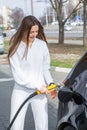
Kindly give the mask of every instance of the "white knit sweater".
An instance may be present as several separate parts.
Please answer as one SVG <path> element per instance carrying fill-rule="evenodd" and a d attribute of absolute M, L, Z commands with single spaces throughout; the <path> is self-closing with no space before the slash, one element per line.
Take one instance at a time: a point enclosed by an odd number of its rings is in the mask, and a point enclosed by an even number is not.
<path fill-rule="evenodd" d="M 32 45 L 28 50 L 27 59 L 25 56 L 23 59 L 24 51 L 25 53 L 26 44 L 23 42 L 21 42 L 17 50 L 13 56 L 11 57 L 10 58 L 10 62 L 11 68 L 15 83 L 20 87 L 24 87 L 25 89 L 25 87 L 29 88 L 36 89 L 40 90 L 42 86 L 43 85 L 47 83 L 48 84 L 52 82 L 53 82 L 53 80 L 50 73 L 49 68 L 50 70 L 50 59 L 49 52 L 47 46 L 45 42 L 39 39 L 35 38 L 35 39 Z"/>

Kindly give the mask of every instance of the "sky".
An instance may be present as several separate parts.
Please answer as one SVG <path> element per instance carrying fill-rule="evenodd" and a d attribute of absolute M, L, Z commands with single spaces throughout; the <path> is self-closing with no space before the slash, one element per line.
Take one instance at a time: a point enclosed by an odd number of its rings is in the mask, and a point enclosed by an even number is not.
<path fill-rule="evenodd" d="M 16 8 L 14 7 L 19 7 L 23 9 L 25 14 L 28 14 L 26 15 L 30 14 L 29 15 L 32 14 L 31 7 L 31 0 L 0 0 L 0 8 L 4 6 L 7 6 L 11 8 L 12 9 Z M 37 0 L 33 0 L 33 9 L 34 15 L 38 18 L 42 16 L 43 14 L 44 12 L 45 14 L 46 8 L 48 5 L 49 7 L 49 2 L 48 4 L 44 2 L 34 2 Z M 46 0 L 42 0 L 44 1 Z"/>

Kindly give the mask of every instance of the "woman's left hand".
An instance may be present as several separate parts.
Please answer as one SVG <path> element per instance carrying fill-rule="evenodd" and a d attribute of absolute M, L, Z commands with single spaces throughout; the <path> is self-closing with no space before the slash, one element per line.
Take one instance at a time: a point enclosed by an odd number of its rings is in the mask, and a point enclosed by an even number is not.
<path fill-rule="evenodd" d="M 57 90 L 54 90 L 50 92 L 51 97 L 53 100 L 56 96 L 57 98 L 58 92 L 57 94 Z"/>

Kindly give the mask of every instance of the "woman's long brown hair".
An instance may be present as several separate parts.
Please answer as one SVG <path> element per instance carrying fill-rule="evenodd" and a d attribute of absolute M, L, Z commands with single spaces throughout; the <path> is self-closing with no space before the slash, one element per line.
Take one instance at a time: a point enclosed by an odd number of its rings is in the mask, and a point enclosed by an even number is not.
<path fill-rule="evenodd" d="M 37 25 L 38 25 L 39 29 L 37 37 L 38 38 L 44 40 L 47 44 L 46 38 L 44 32 L 44 30 L 41 24 L 37 19 L 37 18 L 31 15 L 24 17 L 24 19 L 22 21 L 20 26 L 17 31 L 12 37 L 10 40 L 10 47 L 8 53 L 8 60 L 10 56 L 11 57 L 16 51 L 20 43 L 23 38 L 25 32 L 27 32 L 27 44 L 26 42 L 27 45 L 26 50 L 28 50 L 29 41 L 28 37 L 29 38 L 30 31 L 32 27 L 32 26 Z M 27 51 L 26 52 L 27 54 Z"/>

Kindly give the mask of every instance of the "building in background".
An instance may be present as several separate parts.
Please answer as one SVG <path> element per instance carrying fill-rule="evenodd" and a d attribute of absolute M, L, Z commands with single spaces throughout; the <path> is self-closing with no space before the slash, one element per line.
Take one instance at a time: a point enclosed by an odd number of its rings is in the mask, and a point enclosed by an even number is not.
<path fill-rule="evenodd" d="M 23 10 L 25 15 L 31 15 L 31 14 L 38 18 L 40 20 L 42 19 L 43 22 L 45 20 L 45 24 L 48 25 L 48 24 L 54 22 L 54 24 L 57 20 L 57 18 L 55 10 L 53 9 L 49 0 L 21 0 L 23 1 L 17 0 L 11 0 L 13 1 L 9 0 L 8 2 L 5 0 L 3 1 L 2 2 L 2 6 L 0 6 L 0 15 L 4 16 L 3 17 L 3 25 L 5 28 L 9 26 L 9 24 L 10 26 L 12 21 L 11 18 L 9 16 L 12 12 L 13 9 L 17 7 L 21 7 Z M 67 17 L 69 12 L 70 12 L 68 7 L 67 9 L 67 5 L 69 7 L 70 7 L 70 3 L 71 4 L 75 7 L 75 5 L 80 1 L 78 0 L 74 0 L 72 4 L 72 0 L 69 0 L 69 1 L 64 4 L 64 18 L 65 18 Z M 77 11 L 77 16 L 83 16 L 82 15 L 82 9 L 81 9 Z M 71 3 L 69 2 L 71 1 Z M 13 3 L 14 1 L 14 5 Z M 77 18 L 79 17 L 75 17 Z M 69 3 L 69 6 L 68 5 Z M 44 17 L 44 20 L 43 19 Z"/>
<path fill-rule="evenodd" d="M 3 18 L 3 26 L 2 24 L 3 28 L 7 29 L 5 28 L 8 28 L 11 24 L 11 20 L 10 15 L 12 11 L 9 7 L 3 6 L 0 10 L 0 16 L 4 17 Z"/>

